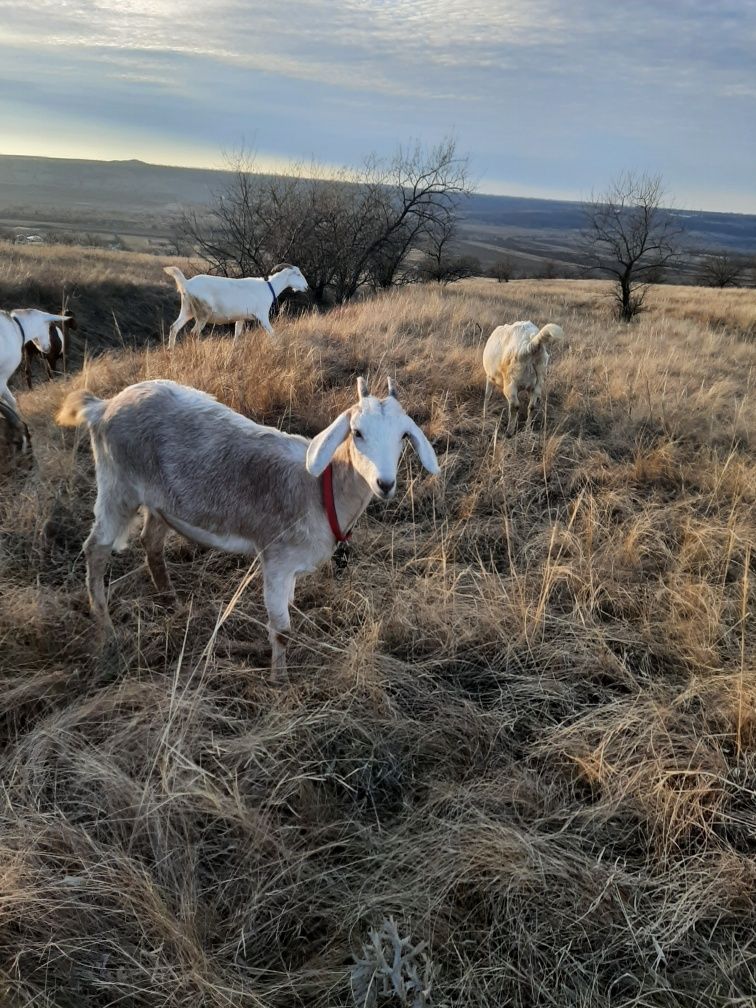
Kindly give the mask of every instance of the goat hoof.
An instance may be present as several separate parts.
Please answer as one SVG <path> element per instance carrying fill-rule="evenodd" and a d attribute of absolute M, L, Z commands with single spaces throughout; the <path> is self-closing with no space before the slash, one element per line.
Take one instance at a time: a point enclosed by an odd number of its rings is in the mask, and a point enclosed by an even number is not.
<path fill-rule="evenodd" d="M 273 686 L 280 687 L 288 685 L 289 681 L 288 671 L 286 662 L 281 663 L 275 660 L 271 665 L 270 676 L 270 681 Z"/>
<path fill-rule="evenodd" d="M 98 685 L 105 685 L 117 681 L 129 672 L 129 664 L 115 636 L 111 636 L 102 645 L 95 657 L 94 669 Z"/>
<path fill-rule="evenodd" d="M 115 646 L 116 638 L 115 630 L 110 620 L 102 620 L 95 617 L 92 628 L 92 637 L 93 647 L 96 652 L 103 654 L 109 651 Z"/>

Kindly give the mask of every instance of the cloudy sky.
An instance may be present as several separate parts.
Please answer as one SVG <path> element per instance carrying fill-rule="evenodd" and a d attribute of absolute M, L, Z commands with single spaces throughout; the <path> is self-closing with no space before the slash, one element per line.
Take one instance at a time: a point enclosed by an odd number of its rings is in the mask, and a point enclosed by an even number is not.
<path fill-rule="evenodd" d="M 389 154 L 400 140 L 435 141 L 452 132 L 470 157 L 481 191 L 579 198 L 602 186 L 622 168 L 661 171 L 678 206 L 756 212 L 756 0 L 631 0 L 623 5 L 609 0 L 285 0 L 32 0 L 26 5 L 0 0 L 0 152 L 114 159 L 135 157 L 161 163 L 221 167 L 222 155 L 243 143 L 257 150 L 260 165 L 315 158 L 334 165 L 359 163 L 367 153 Z"/>

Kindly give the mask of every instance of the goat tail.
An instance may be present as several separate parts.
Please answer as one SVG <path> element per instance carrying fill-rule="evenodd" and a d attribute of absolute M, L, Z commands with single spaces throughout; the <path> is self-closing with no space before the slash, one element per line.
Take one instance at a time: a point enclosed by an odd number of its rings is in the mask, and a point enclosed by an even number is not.
<path fill-rule="evenodd" d="M 90 427 L 100 420 L 107 405 L 107 401 L 100 399 L 86 389 L 79 389 L 69 394 L 64 401 L 56 417 L 56 421 L 60 426 L 69 427 L 75 427 L 85 423 Z"/>
<path fill-rule="evenodd" d="M 179 292 L 184 293 L 187 279 L 179 268 L 175 266 L 167 266 L 163 268 L 164 272 L 173 277 Z"/>
<path fill-rule="evenodd" d="M 549 346 L 554 340 L 558 342 L 564 340 L 564 333 L 562 328 L 558 324 L 550 323 L 543 326 L 541 330 L 534 336 L 530 343 L 530 349 L 532 353 L 543 344 Z"/>

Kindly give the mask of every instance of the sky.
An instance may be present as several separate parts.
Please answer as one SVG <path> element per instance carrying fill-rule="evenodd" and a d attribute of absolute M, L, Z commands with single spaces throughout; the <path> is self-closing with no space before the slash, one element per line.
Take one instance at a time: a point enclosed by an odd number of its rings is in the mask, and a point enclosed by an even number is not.
<path fill-rule="evenodd" d="M 611 0 L 283 0 L 31 0 L 26 5 L 0 0 L 0 153 L 105 159 L 137 158 L 163 164 L 224 167 L 224 155 L 244 145 L 256 151 L 260 168 L 279 168 L 292 161 L 355 166 L 371 153 L 389 157 L 400 142 L 434 143 L 451 134 L 467 154 L 480 192 L 576 199 L 598 192 L 623 169 L 661 173 L 675 206 L 756 213 L 756 0 L 630 0 L 622 5 Z"/>

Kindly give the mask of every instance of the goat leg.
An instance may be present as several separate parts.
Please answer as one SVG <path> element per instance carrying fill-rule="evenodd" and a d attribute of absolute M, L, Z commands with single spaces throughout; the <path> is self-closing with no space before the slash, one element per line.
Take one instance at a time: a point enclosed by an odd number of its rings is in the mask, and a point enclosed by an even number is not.
<path fill-rule="evenodd" d="M 87 567 L 86 582 L 90 607 L 93 615 L 102 629 L 113 629 L 109 614 L 104 583 L 104 575 L 111 552 L 111 545 L 96 543 L 91 533 L 84 546 Z"/>
<path fill-rule="evenodd" d="M 161 517 L 148 509 L 141 535 L 141 540 L 145 550 L 148 568 L 154 584 L 158 592 L 173 599 L 175 595 L 166 564 L 164 554 L 164 542 L 170 527 Z"/>
<path fill-rule="evenodd" d="M 292 572 L 266 566 L 264 573 L 264 599 L 268 617 L 268 632 L 272 650 L 271 670 L 274 681 L 280 682 L 285 681 L 287 674 L 286 654 L 290 624 L 289 605 L 294 592 L 295 576 Z"/>

